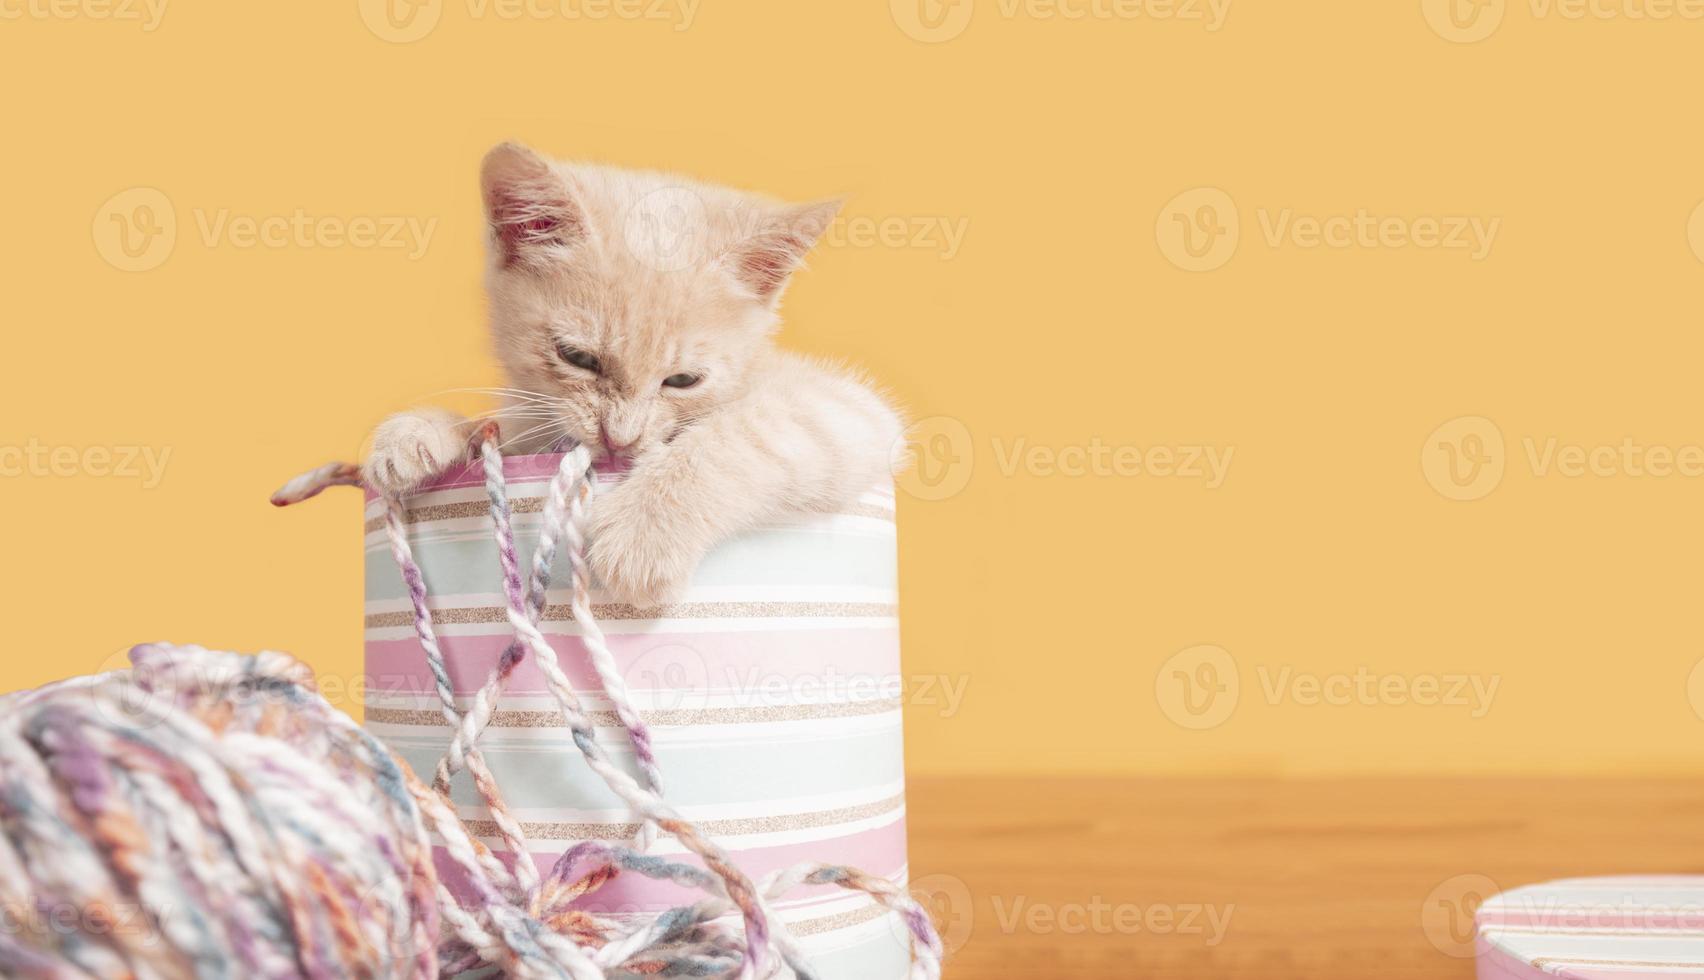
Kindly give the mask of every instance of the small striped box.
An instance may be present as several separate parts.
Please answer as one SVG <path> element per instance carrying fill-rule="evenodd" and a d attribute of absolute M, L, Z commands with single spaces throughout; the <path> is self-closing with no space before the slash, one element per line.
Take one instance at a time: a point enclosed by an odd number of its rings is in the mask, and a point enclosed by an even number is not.
<path fill-rule="evenodd" d="M 1644 876 L 1571 879 L 1513 889 L 1486 900 L 1478 912 L 1478 980 L 1673 980 L 1678 977 L 1704 977 L 1704 876 Z"/>
<path fill-rule="evenodd" d="M 593 589 L 594 609 L 636 702 L 652 727 L 668 799 L 724 845 L 752 878 L 807 860 L 855 866 L 903 884 L 907 876 L 894 499 L 885 487 L 834 514 L 806 517 L 746 533 L 712 551 L 679 605 L 649 611 L 603 602 Z M 629 812 L 588 768 L 571 741 L 533 663 L 518 669 L 481 746 L 535 852 L 530 857 L 544 869 L 577 840 L 629 841 L 637 828 Z M 426 580 L 445 657 L 458 697 L 482 686 L 511 638 L 483 474 L 470 466 L 435 482 L 409 500 L 409 535 Z M 451 736 L 412 625 L 408 593 L 393 563 L 382 524 L 382 503 L 369 498 L 366 513 L 366 726 L 421 773 L 431 773 Z M 796 892 L 776 908 L 826 980 L 897 980 L 907 975 L 908 944 L 900 928 L 865 897 L 833 889 Z M 567 609 L 568 590 L 553 588 L 540 626 L 600 726 L 599 738 L 612 756 L 634 773 L 632 749 L 597 681 Z M 553 455 L 507 458 L 517 544 L 524 563 L 537 543 L 545 488 L 562 457 Z M 699 897 L 670 885 L 627 874 L 591 897 L 590 908 L 612 913 L 661 910 Z M 465 773 L 453 787 L 460 813 L 494 850 L 502 845 Z M 666 836 L 653 852 L 685 856 L 685 849 Z M 553 581 L 565 587 L 569 565 L 562 555 Z"/>

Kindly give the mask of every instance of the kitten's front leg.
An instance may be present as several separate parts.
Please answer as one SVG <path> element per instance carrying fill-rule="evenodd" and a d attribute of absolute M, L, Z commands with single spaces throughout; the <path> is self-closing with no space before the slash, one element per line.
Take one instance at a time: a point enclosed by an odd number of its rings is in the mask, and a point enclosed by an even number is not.
<path fill-rule="evenodd" d="M 602 493 L 594 503 L 589 524 L 589 559 L 595 576 L 610 599 L 643 607 L 658 606 L 681 598 L 695 568 L 717 539 L 706 513 L 714 507 L 713 497 L 691 471 L 692 446 L 665 445 L 638 464 L 620 484 Z"/>
<path fill-rule="evenodd" d="M 684 592 L 696 567 L 714 545 L 742 531 L 799 511 L 828 511 L 849 502 L 887 476 L 903 429 L 897 415 L 879 396 L 849 376 L 802 360 L 788 359 L 769 371 L 751 394 L 683 431 L 674 441 L 643 456 L 628 478 L 593 504 L 590 544 L 591 568 L 613 598 L 643 606 L 675 600 Z"/>
<path fill-rule="evenodd" d="M 362 465 L 362 476 L 367 485 L 386 495 L 404 495 L 464 460 L 468 452 L 469 422 L 461 416 L 443 409 L 419 408 L 391 416 L 378 426 L 372 437 L 372 447 Z"/>

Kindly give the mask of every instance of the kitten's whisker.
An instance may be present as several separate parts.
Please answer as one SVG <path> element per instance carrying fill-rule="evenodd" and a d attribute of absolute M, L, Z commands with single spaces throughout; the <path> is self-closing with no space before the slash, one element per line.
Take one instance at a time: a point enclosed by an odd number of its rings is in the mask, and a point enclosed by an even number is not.
<path fill-rule="evenodd" d="M 522 395 L 537 397 L 545 397 L 542 393 L 525 389 L 503 386 L 469 386 L 442 390 L 439 394 L 458 393 L 501 394 Z"/>
<path fill-rule="evenodd" d="M 542 404 L 555 404 L 563 401 L 559 397 L 547 395 L 542 393 L 510 388 L 458 388 L 446 390 L 438 394 L 480 394 L 508 398 Z"/>
<path fill-rule="evenodd" d="M 545 419 L 558 417 L 559 413 L 553 409 L 543 406 L 522 405 L 498 409 L 479 414 L 476 418 L 497 420 L 506 419 Z"/>
<path fill-rule="evenodd" d="M 502 410 L 478 414 L 477 419 L 502 420 L 506 419 L 523 420 L 531 419 L 542 420 L 558 417 L 558 413 L 554 411 L 543 410 L 527 407 L 529 408 Z"/>
<path fill-rule="evenodd" d="M 561 419 L 553 419 L 540 425 L 535 426 L 502 441 L 498 447 L 500 454 L 514 444 L 518 443 L 539 432 L 561 424 Z"/>
<path fill-rule="evenodd" d="M 518 431 L 530 426 L 550 423 L 553 419 L 538 417 L 528 417 L 516 418 L 497 419 L 481 418 L 474 421 L 480 424 L 496 422 L 500 430 L 506 434 L 511 432 Z"/>

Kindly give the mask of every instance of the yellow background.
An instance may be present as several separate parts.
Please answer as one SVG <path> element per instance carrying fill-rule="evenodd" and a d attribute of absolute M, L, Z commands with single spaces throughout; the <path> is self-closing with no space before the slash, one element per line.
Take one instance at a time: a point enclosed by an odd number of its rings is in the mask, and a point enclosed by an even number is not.
<path fill-rule="evenodd" d="M 937 9 L 958 36 L 926 43 L 902 4 L 702 0 L 693 20 L 506 18 L 449 0 L 423 38 L 398 44 L 367 26 L 355 0 L 280 5 L 171 0 L 155 29 L 37 0 L 2 0 L 0 54 L 7 150 L 0 190 L 0 317 L 5 329 L 0 446 L 149 447 L 170 453 L 163 481 L 22 471 L 0 480 L 6 636 L 0 690 L 97 669 L 139 639 L 290 650 L 316 664 L 343 703 L 362 656 L 357 500 L 347 493 L 278 513 L 265 500 L 281 479 L 329 458 L 349 458 L 381 415 L 446 389 L 497 382 L 483 339 L 476 164 L 489 144 L 512 136 L 555 154 L 670 169 L 798 199 L 847 192 L 853 220 L 965 229 L 962 247 L 844 241 L 822 250 L 787 298 L 787 343 L 861 361 L 950 442 L 945 500 L 902 495 L 903 601 L 914 773 L 1704 772 L 1704 733 L 1687 680 L 1704 652 L 1704 479 L 1535 474 L 1522 443 L 1698 446 L 1704 234 L 1704 145 L 1697 123 L 1704 20 L 1634 18 L 1620 5 L 1577 19 L 1521 1 L 1481 12 L 1502 22 L 1476 44 L 1439 36 L 1417 2 L 1235 0 L 1219 31 L 1154 10 L 1071 19 L 989 0 Z M 1282 214 L 1499 219 L 1488 256 L 1444 248 L 1274 245 L 1262 227 Z M 223 210 L 233 216 L 406 217 L 438 221 L 424 254 L 333 244 L 244 247 L 199 229 Z M 1291 674 L 1498 678 L 1490 710 L 1389 703 L 1316 706 L 1265 695 L 1261 678 Z M 1212 446 L 1235 451 L 1226 483 L 1002 466 L 1018 440 L 1030 446 Z M 1487 419 L 1505 439 L 1502 484 L 1478 500 L 1445 499 L 1422 461 L 1435 429 L 1463 415 Z M 1223 190 L 1241 222 L 1237 251 L 1220 269 L 1191 273 L 1167 258 L 1168 201 L 1197 187 Z M 108 199 L 139 186 L 163 193 L 178 225 L 169 258 L 144 272 L 112 265 Z M 1173 655 L 1207 643 L 1227 650 L 1241 695 L 1216 728 L 1175 725 Z M 956 713 L 918 679 L 940 675 L 965 687 Z"/>

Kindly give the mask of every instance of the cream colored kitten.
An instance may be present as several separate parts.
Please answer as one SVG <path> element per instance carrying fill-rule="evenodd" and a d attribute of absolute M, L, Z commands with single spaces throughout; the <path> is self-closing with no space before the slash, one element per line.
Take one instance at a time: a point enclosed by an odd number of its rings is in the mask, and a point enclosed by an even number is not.
<path fill-rule="evenodd" d="M 773 345 L 779 300 L 790 277 L 838 211 L 838 202 L 794 206 L 663 175 L 548 161 L 523 146 L 503 144 L 488 154 L 481 172 L 490 244 L 487 280 L 492 333 L 513 395 L 502 413 L 506 452 L 540 452 L 568 438 L 632 465 L 628 477 L 594 504 L 589 558 L 610 597 L 646 606 L 678 597 L 706 551 L 735 532 L 793 512 L 833 509 L 887 478 L 904 428 L 895 410 L 858 377 L 844 369 L 780 350 Z M 395 415 L 379 426 L 363 470 L 370 485 L 402 493 L 463 459 L 471 423 L 438 408 Z"/>

